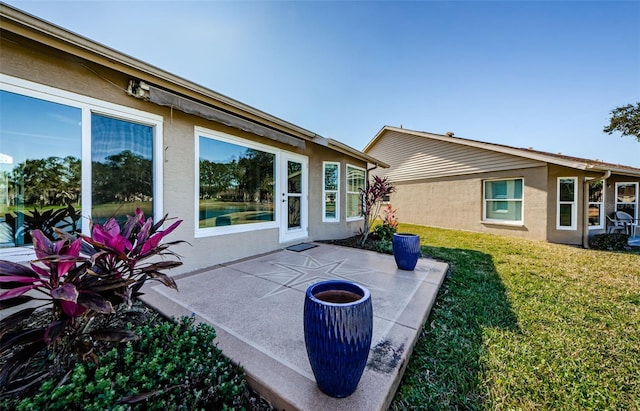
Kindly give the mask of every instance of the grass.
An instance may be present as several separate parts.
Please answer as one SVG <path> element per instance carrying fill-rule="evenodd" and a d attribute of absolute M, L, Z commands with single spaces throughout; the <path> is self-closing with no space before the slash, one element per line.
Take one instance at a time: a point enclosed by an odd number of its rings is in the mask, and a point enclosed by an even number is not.
<path fill-rule="evenodd" d="M 402 381 L 391 406 L 392 410 L 419 409 L 531 410 L 536 409 L 573 410 L 640 410 L 640 254 L 603 252 L 521 239 L 401 224 L 398 231 L 415 233 L 421 236 L 423 254 L 448 262 L 452 268 L 440 291 L 430 316 L 422 331 Z"/>

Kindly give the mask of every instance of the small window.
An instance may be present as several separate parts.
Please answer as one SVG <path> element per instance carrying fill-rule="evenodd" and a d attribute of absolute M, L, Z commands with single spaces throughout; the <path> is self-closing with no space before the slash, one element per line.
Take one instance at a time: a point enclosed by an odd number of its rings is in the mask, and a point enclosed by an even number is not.
<path fill-rule="evenodd" d="M 616 206 L 616 211 L 623 211 L 630 215 L 635 219 L 639 218 L 638 210 L 639 198 L 639 192 L 638 188 L 639 184 L 636 182 L 618 182 L 616 185 L 616 198 L 615 202 Z"/>
<path fill-rule="evenodd" d="M 558 180 L 558 195 L 557 218 L 557 230 L 577 230 L 577 177 L 560 177 Z"/>
<path fill-rule="evenodd" d="M 604 229 L 604 223 L 604 184 L 604 180 L 595 180 L 589 182 L 589 193 L 588 216 L 589 229 Z"/>
<path fill-rule="evenodd" d="M 484 181 L 483 221 L 494 222 L 519 223 L 523 222 L 523 178 L 515 178 L 517 179 L 489 180 Z"/>
<path fill-rule="evenodd" d="M 323 162 L 323 201 L 322 205 L 323 217 L 323 222 L 335 222 L 340 221 L 339 209 L 340 209 L 339 197 L 340 173 L 340 163 L 332 162 Z"/>
<path fill-rule="evenodd" d="M 347 201 L 347 220 L 349 221 L 363 218 L 362 192 L 365 188 L 365 171 L 363 168 L 347 165 L 346 189 Z"/>

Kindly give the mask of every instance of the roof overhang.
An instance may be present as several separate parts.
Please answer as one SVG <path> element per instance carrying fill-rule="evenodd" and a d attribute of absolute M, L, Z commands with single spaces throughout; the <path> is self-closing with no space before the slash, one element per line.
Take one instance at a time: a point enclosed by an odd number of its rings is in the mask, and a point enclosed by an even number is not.
<path fill-rule="evenodd" d="M 327 146 L 339 152 L 353 156 L 355 156 L 357 152 L 360 154 L 359 157 L 371 164 L 379 167 L 386 168 L 390 168 L 389 164 L 383 162 L 372 157 L 365 153 L 359 151 L 347 145 L 336 140 L 331 139 L 327 139 Z"/>
<path fill-rule="evenodd" d="M 385 164 L 368 155 L 334 140 L 325 138 L 303 128 L 221 94 L 106 46 L 74 33 L 3 3 L 0 3 L 0 12 L 1 30 L 13 33 L 67 53 L 93 63 L 106 67 L 127 75 L 136 80 L 142 80 L 159 88 L 173 92 L 183 97 L 223 111 L 272 130 L 277 134 L 283 133 L 293 138 L 318 144 L 367 162 L 381 166 Z"/>
<path fill-rule="evenodd" d="M 312 141 L 316 134 L 247 105 L 149 64 L 62 28 L 5 4 L 0 3 L 0 14 L 2 21 L 1 29 L 14 33 L 89 61 L 115 70 L 138 79 L 143 79 L 162 88 L 173 90 L 194 99 L 203 101 L 207 104 L 212 104 L 224 110 L 250 119 L 291 134 L 297 137 Z"/>

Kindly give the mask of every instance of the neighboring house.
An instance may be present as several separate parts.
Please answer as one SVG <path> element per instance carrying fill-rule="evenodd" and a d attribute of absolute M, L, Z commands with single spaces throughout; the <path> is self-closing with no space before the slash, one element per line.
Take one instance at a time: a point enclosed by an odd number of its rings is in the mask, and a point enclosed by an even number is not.
<path fill-rule="evenodd" d="M 80 209 L 81 215 L 102 221 L 113 215 L 122 218 L 139 207 L 157 219 L 165 214 L 185 220 L 168 240 L 185 240 L 191 244 L 175 247 L 185 264 L 180 271 L 193 270 L 270 251 L 304 241 L 349 237 L 362 226 L 360 190 L 365 185 L 367 168 L 387 166 L 372 157 L 336 141 L 321 136 L 20 11 L 0 3 L 0 259 L 26 260 L 33 254 L 15 216 L 36 207 L 59 208 L 67 202 Z M 82 231 L 89 232 L 89 219 L 82 218 Z"/>
<path fill-rule="evenodd" d="M 452 133 L 442 135 L 384 126 L 362 151 L 389 164 L 390 168 L 373 170 L 376 174 L 388 177 L 396 187 L 396 192 L 391 195 L 390 200 L 401 222 L 431 226 L 522 237 L 559 243 L 588 246 L 588 235 L 606 232 L 608 214 L 620 209 L 639 219 L 640 169 L 562 155 L 454 137 Z"/>

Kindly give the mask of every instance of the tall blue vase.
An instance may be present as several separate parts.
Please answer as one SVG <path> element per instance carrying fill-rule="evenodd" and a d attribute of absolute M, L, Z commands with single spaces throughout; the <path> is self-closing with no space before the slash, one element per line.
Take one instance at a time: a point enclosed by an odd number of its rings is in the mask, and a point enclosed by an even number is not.
<path fill-rule="evenodd" d="M 413 271 L 414 270 L 420 255 L 420 238 L 418 235 L 405 233 L 394 233 L 392 240 L 392 246 L 394 258 L 399 269 Z"/>
<path fill-rule="evenodd" d="M 329 396 L 340 398 L 351 395 L 356 389 L 365 368 L 371 344 L 373 324 L 373 312 L 370 292 L 366 288 L 352 282 L 339 280 L 330 280 L 316 283 L 310 286 L 306 292 L 304 307 L 304 332 L 307 354 L 319 389 Z"/>

